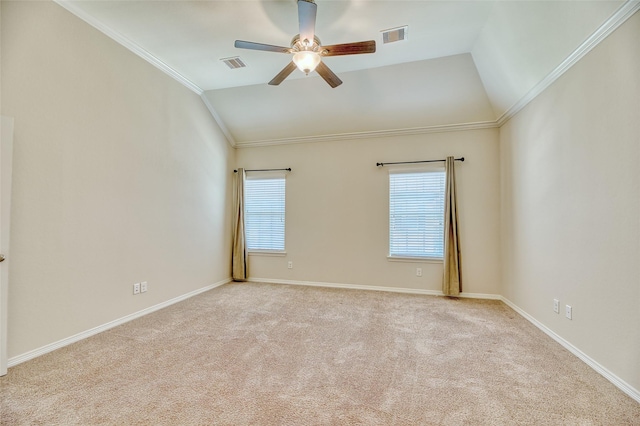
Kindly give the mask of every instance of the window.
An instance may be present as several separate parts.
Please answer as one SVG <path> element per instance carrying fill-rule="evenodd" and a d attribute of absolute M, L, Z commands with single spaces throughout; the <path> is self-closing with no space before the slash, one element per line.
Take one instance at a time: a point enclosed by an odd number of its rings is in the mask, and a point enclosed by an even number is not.
<path fill-rule="evenodd" d="M 273 177 L 247 177 L 245 184 L 245 222 L 246 242 L 248 250 L 259 251 L 285 251 L 285 176 L 275 176 Z"/>
<path fill-rule="evenodd" d="M 389 179 L 390 186 L 389 191 L 389 257 L 437 259 L 443 259 L 444 227 L 444 210 L 445 172 L 440 168 L 431 170 L 399 172 L 390 172 Z"/>

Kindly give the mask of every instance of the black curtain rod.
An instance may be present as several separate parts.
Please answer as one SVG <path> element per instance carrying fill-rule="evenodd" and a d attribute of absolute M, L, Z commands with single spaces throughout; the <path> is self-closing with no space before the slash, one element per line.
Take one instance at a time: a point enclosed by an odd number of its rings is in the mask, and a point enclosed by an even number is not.
<path fill-rule="evenodd" d="M 376 163 L 376 166 L 394 165 L 397 164 L 406 164 L 425 163 L 440 162 L 444 162 L 447 160 L 445 159 L 441 160 L 428 160 L 418 161 L 398 162 L 380 163 Z M 464 162 L 464 157 L 460 157 L 462 158 L 456 158 L 453 160 Z"/>
<path fill-rule="evenodd" d="M 292 169 L 290 168 L 284 168 L 282 169 L 259 169 L 245 170 L 246 172 L 265 171 L 287 171 L 291 172 Z M 234 173 L 236 173 L 238 172 L 237 168 L 235 171 L 234 169 Z"/>

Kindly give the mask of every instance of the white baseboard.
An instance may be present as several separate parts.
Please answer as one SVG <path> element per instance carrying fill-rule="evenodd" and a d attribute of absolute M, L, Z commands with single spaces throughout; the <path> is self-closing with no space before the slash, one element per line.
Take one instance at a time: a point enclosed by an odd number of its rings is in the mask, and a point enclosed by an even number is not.
<path fill-rule="evenodd" d="M 576 356 L 597 372 L 608 380 L 626 394 L 635 400 L 640 403 L 640 391 L 636 389 L 621 379 L 597 362 L 566 340 L 557 334 L 516 305 L 505 297 L 501 297 L 502 301 L 519 314 Z"/>
<path fill-rule="evenodd" d="M 611 372 L 550 329 L 545 326 L 505 297 L 496 294 L 466 293 L 462 292 L 459 297 L 466 298 L 500 300 L 572 353 L 589 366 L 608 380 L 626 394 L 640 403 L 640 392 Z M 443 296 L 442 291 L 418 289 L 374 286 L 350 284 L 331 283 L 288 280 L 257 278 L 251 277 L 248 281 L 262 282 L 276 284 L 295 285 L 336 288 L 360 290 L 367 290 L 414 294 L 418 294 L 438 296 Z"/>
<path fill-rule="evenodd" d="M 135 319 L 159 310 L 230 282 L 231 278 L 227 279 L 177 297 L 118 319 L 23 354 L 8 359 L 8 368 L 19 364 L 102 332 Z M 500 300 L 576 356 L 626 394 L 640 403 L 640 392 L 604 367 L 530 315 L 505 297 L 494 294 L 472 293 L 461 293 L 459 297 L 466 298 Z M 262 282 L 266 283 L 360 290 L 380 291 L 411 294 L 417 294 L 437 296 L 444 296 L 441 291 L 421 289 L 374 286 L 335 283 L 300 281 L 258 278 L 250 277 L 248 281 Z"/>
<path fill-rule="evenodd" d="M 461 298 L 477 299 L 496 300 L 502 300 L 502 296 L 497 294 L 474 293 L 471 293 L 461 292 L 459 296 Z"/>
<path fill-rule="evenodd" d="M 380 291 L 410 294 L 416 294 L 438 296 L 444 296 L 443 291 L 436 290 L 390 287 L 362 285 L 337 283 L 317 282 L 289 280 L 258 278 L 250 277 L 247 281 L 261 282 L 265 283 L 291 285 L 296 285 L 317 287 L 336 288 L 358 290 Z M 458 296 L 462 298 L 486 299 L 495 300 L 502 300 L 502 296 L 494 294 L 468 293 L 463 292 Z"/>
<path fill-rule="evenodd" d="M 8 359 L 8 367 L 14 366 L 63 347 L 87 338 L 125 323 L 187 299 L 230 282 L 232 278 L 228 278 L 223 280 L 158 304 L 115 320 L 50 344 L 46 345 L 42 347 Z"/>

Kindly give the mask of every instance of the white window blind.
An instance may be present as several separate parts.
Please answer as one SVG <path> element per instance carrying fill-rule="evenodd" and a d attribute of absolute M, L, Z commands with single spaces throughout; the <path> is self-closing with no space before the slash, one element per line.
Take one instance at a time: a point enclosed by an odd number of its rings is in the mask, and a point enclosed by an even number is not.
<path fill-rule="evenodd" d="M 443 259 L 444 227 L 444 206 L 445 172 L 441 170 L 409 172 L 389 173 L 390 189 L 390 221 L 389 225 L 390 241 L 389 256 L 394 257 L 415 257 Z"/>
<path fill-rule="evenodd" d="M 285 247 L 285 177 L 274 177 L 272 178 L 248 178 L 245 182 L 245 226 L 247 249 L 252 250 L 284 251 Z"/>

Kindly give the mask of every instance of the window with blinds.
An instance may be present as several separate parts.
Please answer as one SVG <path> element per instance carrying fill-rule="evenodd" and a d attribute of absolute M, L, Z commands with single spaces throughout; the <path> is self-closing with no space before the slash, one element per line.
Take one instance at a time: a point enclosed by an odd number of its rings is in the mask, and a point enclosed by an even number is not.
<path fill-rule="evenodd" d="M 248 250 L 285 251 L 285 177 L 279 176 L 271 178 L 247 178 L 245 182 L 245 224 L 246 242 Z"/>
<path fill-rule="evenodd" d="M 389 176 L 390 189 L 389 194 L 389 233 L 390 237 L 389 250 L 389 257 L 409 257 L 443 259 L 444 223 L 445 171 L 439 170 L 414 172 L 391 172 Z"/>

